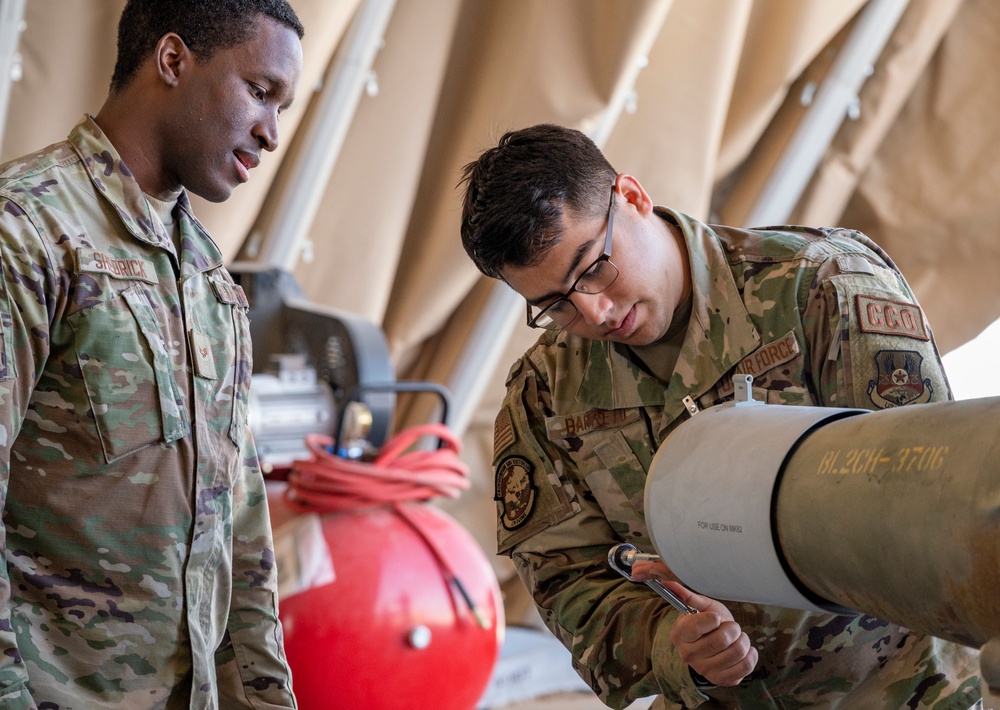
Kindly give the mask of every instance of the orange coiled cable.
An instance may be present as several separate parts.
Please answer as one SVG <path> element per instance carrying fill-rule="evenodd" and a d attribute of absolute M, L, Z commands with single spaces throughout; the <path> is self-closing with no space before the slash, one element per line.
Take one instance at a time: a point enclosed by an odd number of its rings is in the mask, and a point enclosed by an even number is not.
<path fill-rule="evenodd" d="M 444 424 L 426 424 L 404 430 L 389 440 L 374 459 L 368 462 L 342 457 L 330 452 L 334 442 L 330 437 L 316 434 L 306 436 L 306 445 L 312 455 L 310 459 L 295 461 L 289 474 L 285 499 L 296 512 L 332 513 L 352 511 L 375 506 L 389 506 L 421 536 L 440 567 L 444 578 L 456 588 L 481 628 L 488 628 L 488 621 L 472 599 L 443 552 L 433 538 L 407 510 L 405 503 L 426 500 L 440 496 L 456 498 L 469 486 L 467 466 L 459 460 L 460 441 Z M 405 451 L 422 436 L 436 436 L 446 445 L 433 451 Z"/>
<path fill-rule="evenodd" d="M 308 435 L 305 442 L 313 458 L 294 462 L 289 477 L 286 501 L 299 512 L 337 512 L 371 506 L 411 501 L 423 501 L 440 496 L 455 499 L 469 486 L 468 468 L 458 457 L 461 448 L 459 439 L 443 424 L 432 423 L 405 429 L 387 442 L 372 462 L 341 457 L 329 451 L 334 440 L 322 435 Z M 422 436 L 437 436 L 446 446 L 430 451 L 405 451 Z"/>

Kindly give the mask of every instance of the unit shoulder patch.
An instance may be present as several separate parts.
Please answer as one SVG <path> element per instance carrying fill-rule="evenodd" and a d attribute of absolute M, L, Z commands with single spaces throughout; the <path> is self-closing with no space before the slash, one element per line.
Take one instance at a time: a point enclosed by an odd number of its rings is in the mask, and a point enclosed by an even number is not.
<path fill-rule="evenodd" d="M 862 332 L 905 337 L 926 341 L 930 339 L 922 313 L 919 307 L 915 304 L 874 297 L 857 293 L 856 299 L 859 327 Z"/>
<path fill-rule="evenodd" d="M 533 479 L 534 467 L 528 460 L 520 456 L 508 456 L 499 463 L 496 470 L 495 500 L 501 503 L 500 522 L 506 530 L 515 530 L 527 522 L 534 508 L 537 496 L 537 487 Z"/>
<path fill-rule="evenodd" d="M 920 353 L 912 351 L 883 351 L 878 352 L 874 358 L 877 370 L 876 380 L 869 380 L 868 395 L 874 405 L 880 409 L 886 409 L 911 404 L 927 403 L 933 395 L 933 386 L 930 379 L 923 378 L 921 370 L 924 357 Z"/>

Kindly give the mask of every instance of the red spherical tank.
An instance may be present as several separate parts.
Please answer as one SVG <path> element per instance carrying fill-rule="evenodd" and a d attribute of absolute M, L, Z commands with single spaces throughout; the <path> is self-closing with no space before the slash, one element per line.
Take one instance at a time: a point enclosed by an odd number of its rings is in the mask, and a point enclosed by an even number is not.
<path fill-rule="evenodd" d="M 279 612 L 284 631 L 285 650 L 292 671 L 293 687 L 302 710 L 422 710 L 472 710 L 487 686 L 502 643 L 504 625 L 502 599 L 495 575 L 479 545 L 452 517 L 427 503 L 413 502 L 317 516 L 333 568 L 333 581 L 280 598 Z M 293 515 L 278 496 L 269 495 L 275 531 Z M 281 555 L 277 560 L 281 578 Z"/>

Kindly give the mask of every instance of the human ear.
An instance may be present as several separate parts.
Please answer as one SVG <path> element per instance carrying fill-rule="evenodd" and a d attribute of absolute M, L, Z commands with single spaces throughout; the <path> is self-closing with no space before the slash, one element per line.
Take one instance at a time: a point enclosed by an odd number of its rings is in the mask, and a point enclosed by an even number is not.
<path fill-rule="evenodd" d="M 651 199 L 637 179 L 633 176 L 624 173 L 618 175 L 615 182 L 615 187 L 622 200 L 634 206 L 639 214 L 643 216 L 647 216 L 651 214 L 654 206 Z"/>
<path fill-rule="evenodd" d="M 155 66 L 160 80 L 169 86 L 176 86 L 184 70 L 193 59 L 193 55 L 181 37 L 175 33 L 167 33 L 158 41 L 154 53 Z"/>

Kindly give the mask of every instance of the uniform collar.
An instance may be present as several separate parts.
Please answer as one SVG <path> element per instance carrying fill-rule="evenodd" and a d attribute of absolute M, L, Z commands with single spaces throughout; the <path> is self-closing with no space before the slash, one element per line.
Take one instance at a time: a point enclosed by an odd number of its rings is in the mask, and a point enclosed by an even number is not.
<path fill-rule="evenodd" d="M 158 219 L 154 219 L 139 185 L 118 152 L 92 116 L 87 115 L 70 133 L 68 140 L 81 159 L 91 181 L 116 212 L 123 225 L 136 240 L 173 252 L 172 242 Z M 186 191 L 182 190 L 178 199 L 181 238 L 185 245 L 182 269 L 189 272 L 199 272 L 221 266 L 223 261 L 221 253 L 206 231 L 194 216 Z"/>
<path fill-rule="evenodd" d="M 680 230 L 687 245 L 690 259 L 692 294 L 692 311 L 676 368 L 666 389 L 660 381 L 640 369 L 630 357 L 628 346 L 604 341 L 591 340 L 583 377 L 577 397 L 585 405 L 606 409 L 664 406 L 664 417 L 671 421 L 684 411 L 683 397 L 698 397 L 706 392 L 744 357 L 759 347 L 760 337 L 744 305 L 721 244 L 711 227 L 679 212 L 657 207 L 656 213 Z"/>
<path fill-rule="evenodd" d="M 93 184 L 115 210 L 126 229 L 138 240 L 156 246 L 169 249 L 170 239 L 159 224 L 158 220 L 153 219 L 140 187 L 118 152 L 92 117 L 87 115 L 71 132 L 68 140 L 80 156 Z"/>

